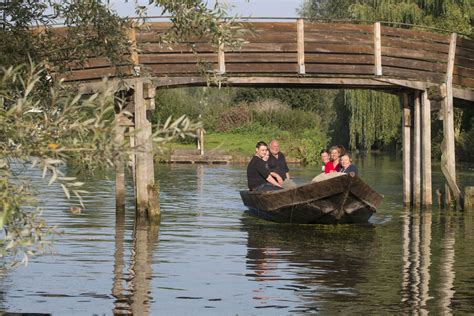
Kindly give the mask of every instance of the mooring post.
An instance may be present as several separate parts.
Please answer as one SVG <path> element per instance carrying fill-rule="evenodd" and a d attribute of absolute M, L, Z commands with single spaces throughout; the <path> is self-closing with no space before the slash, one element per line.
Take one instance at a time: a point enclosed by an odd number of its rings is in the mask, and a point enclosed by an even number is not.
<path fill-rule="evenodd" d="M 416 207 L 420 207 L 421 201 L 421 100 L 420 93 L 416 91 L 414 102 L 414 122 L 413 145 L 413 165 L 412 163 L 413 171 L 413 205 Z"/>
<path fill-rule="evenodd" d="M 411 153 L 411 147 L 412 125 L 412 110 L 410 105 L 408 93 L 403 93 L 401 97 L 402 109 L 403 109 L 402 124 L 402 131 L 403 153 L 403 202 L 405 206 L 411 205 L 412 201 L 412 194 Z"/>
<path fill-rule="evenodd" d="M 115 168 L 115 173 L 116 207 L 116 212 L 122 212 L 125 208 L 125 174 L 123 157 L 121 154 L 117 154 L 114 160 Z M 124 137 L 125 127 L 120 125 L 119 121 L 116 121 L 114 142 L 117 149 L 120 151 L 123 145 L 124 141 Z"/>
<path fill-rule="evenodd" d="M 152 128 L 151 123 L 147 118 L 147 96 L 150 92 L 144 92 L 144 89 L 149 89 L 149 85 L 144 85 L 144 79 L 136 79 L 134 86 L 135 118 L 135 133 L 136 181 L 136 199 L 137 217 L 145 217 L 147 214 L 149 219 L 159 216 L 159 204 L 157 201 L 158 197 L 155 188 L 154 172 L 152 134 Z"/>
<path fill-rule="evenodd" d="M 421 146 L 422 150 L 421 154 L 422 182 L 422 205 L 424 206 L 431 207 L 433 203 L 432 200 L 432 175 L 431 152 L 431 104 L 428 95 L 427 91 L 422 92 L 421 105 L 421 135 L 422 139 Z"/>

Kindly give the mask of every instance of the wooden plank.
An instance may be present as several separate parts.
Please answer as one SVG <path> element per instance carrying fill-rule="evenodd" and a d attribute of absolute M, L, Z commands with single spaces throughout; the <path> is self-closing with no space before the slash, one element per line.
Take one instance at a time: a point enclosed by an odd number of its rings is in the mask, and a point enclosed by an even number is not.
<path fill-rule="evenodd" d="M 190 53 L 172 53 L 168 54 L 140 54 L 139 57 L 140 63 L 145 64 L 152 64 L 150 63 L 159 64 L 174 64 L 172 63 L 181 64 L 188 64 L 190 63 L 195 64 L 200 61 L 207 61 L 215 63 L 219 62 L 218 61 L 218 56 L 215 55 L 217 54 L 211 53 L 196 54 Z"/>
<path fill-rule="evenodd" d="M 388 66 L 384 66 L 384 75 L 388 77 L 397 77 L 403 79 L 413 79 L 417 81 L 424 80 L 435 83 L 440 83 L 444 81 L 444 76 L 440 74 L 425 71 L 405 69 Z"/>
<path fill-rule="evenodd" d="M 336 54 L 314 53 L 308 53 L 305 54 L 305 58 L 308 63 L 313 63 L 346 64 L 358 64 L 373 65 L 373 55 L 355 54 Z"/>
<path fill-rule="evenodd" d="M 382 69 L 381 48 L 381 37 L 380 22 L 375 22 L 374 25 L 373 43 L 374 47 L 374 73 L 377 77 L 382 75 Z"/>
<path fill-rule="evenodd" d="M 377 78 L 373 79 L 377 81 L 389 83 L 400 86 L 418 90 L 426 90 L 429 86 L 426 82 L 413 80 L 406 80 L 383 77 L 379 77 L 381 78 Z"/>
<path fill-rule="evenodd" d="M 381 30 L 383 35 L 387 36 L 404 38 L 408 38 L 416 40 L 432 42 L 437 42 L 449 45 L 449 37 L 450 36 L 431 32 L 412 30 L 414 29 L 407 29 L 397 28 L 386 26 L 382 26 Z"/>
<path fill-rule="evenodd" d="M 311 52 L 316 53 L 337 53 L 358 54 L 373 54 L 373 47 L 368 45 L 356 45 L 349 43 L 331 44 L 306 42 L 305 45 L 305 52 L 307 53 Z"/>
<path fill-rule="evenodd" d="M 468 58 L 460 56 L 455 56 L 455 60 L 454 62 L 455 66 L 462 67 L 470 69 L 473 69 L 474 67 L 474 55 L 472 55 L 471 58 Z"/>
<path fill-rule="evenodd" d="M 367 74 L 365 75 L 372 74 L 373 76 L 373 65 L 352 65 L 330 64 L 314 64 L 306 63 L 306 71 L 309 75 L 310 73 L 329 74 L 349 74 L 362 75 Z"/>
<path fill-rule="evenodd" d="M 474 79 L 468 78 L 461 76 L 457 75 L 453 75 L 453 84 L 459 85 L 464 87 L 468 87 L 469 88 L 474 89 Z"/>
<path fill-rule="evenodd" d="M 403 202 L 406 207 L 412 203 L 412 194 L 411 171 L 411 145 L 412 123 L 411 113 L 412 111 L 410 107 L 408 93 L 404 92 L 401 98 L 402 107 L 403 111 L 402 118 L 402 132 L 403 154 Z"/>
<path fill-rule="evenodd" d="M 239 64 L 231 63 L 227 63 L 226 68 L 228 73 L 298 73 L 298 67 L 297 63 L 251 63 L 237 63 Z"/>
<path fill-rule="evenodd" d="M 306 24 L 305 29 L 308 33 L 313 32 L 342 32 L 365 33 L 372 34 L 373 28 L 372 30 L 372 25 L 355 24 L 347 23 L 321 23 L 308 21 L 304 24 Z"/>
<path fill-rule="evenodd" d="M 298 19 L 297 22 L 297 44 L 298 52 L 297 50 L 298 68 L 298 73 L 301 74 L 305 74 L 305 51 L 304 44 L 305 40 L 304 33 L 304 20 L 302 19 Z"/>
<path fill-rule="evenodd" d="M 473 50 L 474 50 L 474 40 L 467 39 L 465 38 L 459 37 L 457 40 L 457 46 L 468 49 Z"/>
<path fill-rule="evenodd" d="M 453 94 L 454 98 L 456 98 L 469 101 L 474 101 L 474 89 L 464 89 L 453 87 Z"/>
<path fill-rule="evenodd" d="M 419 51 L 407 48 L 394 47 L 382 46 L 382 56 L 395 57 L 407 59 L 416 60 L 433 61 L 441 63 L 446 63 L 447 54 L 421 50 Z"/>
<path fill-rule="evenodd" d="M 474 55 L 474 51 L 473 49 L 469 49 L 462 47 L 456 47 L 456 50 L 455 55 L 460 56 L 465 58 L 469 58 L 472 59 Z"/>
<path fill-rule="evenodd" d="M 232 85 L 265 85 L 263 84 L 302 86 L 316 86 L 333 85 L 338 87 L 342 86 L 355 87 L 379 87 L 388 88 L 392 85 L 385 83 L 379 82 L 372 79 L 333 77 L 282 77 L 228 77 L 227 82 Z"/>
<path fill-rule="evenodd" d="M 383 47 L 395 47 L 406 48 L 414 50 L 425 50 L 431 52 L 445 53 L 447 54 L 449 50 L 449 45 L 442 44 L 436 43 L 430 43 L 401 38 L 395 38 L 384 36 L 382 36 Z"/>
<path fill-rule="evenodd" d="M 295 33 L 296 31 L 296 26 L 294 22 L 261 22 L 255 21 L 253 22 L 237 22 L 240 24 L 245 28 L 256 30 L 266 31 L 273 32 L 291 32 Z"/>
<path fill-rule="evenodd" d="M 469 68 L 461 67 L 459 66 L 454 63 L 453 70 L 453 74 L 469 78 L 474 78 L 474 68 Z"/>
<path fill-rule="evenodd" d="M 134 66 L 138 66 L 139 64 L 138 54 L 137 45 L 137 41 L 135 27 L 134 23 L 132 23 L 131 27 L 130 27 L 128 32 L 128 36 L 130 43 L 130 47 L 131 55 L 130 59 L 131 61 Z"/>
<path fill-rule="evenodd" d="M 424 91 L 421 98 L 421 138 L 422 136 L 421 145 L 422 150 L 421 154 L 421 158 L 422 176 L 422 206 L 430 206 L 433 204 L 432 199 L 432 186 L 431 153 L 431 106 L 430 102 L 428 98 L 428 93 Z"/>
<path fill-rule="evenodd" d="M 444 64 L 433 62 L 424 61 L 393 57 L 382 56 L 382 64 L 385 66 L 390 66 L 400 68 L 405 68 L 409 69 L 426 71 L 430 72 L 439 73 L 444 73 L 446 68 L 446 64 Z"/>
<path fill-rule="evenodd" d="M 193 45 L 192 43 L 181 43 L 170 45 L 166 44 L 150 43 L 140 44 L 139 42 L 138 48 L 141 52 L 148 53 L 173 53 L 171 52 L 182 53 L 186 52 L 189 53 L 193 53 L 194 51 L 200 53 L 212 53 L 216 52 L 216 47 L 208 43 L 197 43 Z"/>
<path fill-rule="evenodd" d="M 415 95 L 414 106 L 414 123 L 413 140 L 413 205 L 416 207 L 420 207 L 421 201 L 421 100 L 420 93 L 416 91 Z"/>
<path fill-rule="evenodd" d="M 305 42 L 331 43 L 335 43 L 348 42 L 355 44 L 373 44 L 373 39 L 372 34 L 363 34 L 355 33 L 357 34 L 337 33 L 317 33 L 313 32 L 309 33 L 306 32 L 305 37 Z"/>
<path fill-rule="evenodd" d="M 147 64 L 146 66 L 148 70 L 152 71 L 155 74 L 185 74 L 192 73 L 199 74 L 201 69 L 198 64 Z M 218 63 L 210 65 L 212 69 L 216 69 Z"/>
<path fill-rule="evenodd" d="M 106 77 L 115 77 L 119 71 L 120 72 L 128 75 L 132 75 L 132 71 L 129 67 L 123 66 L 125 67 L 116 67 L 118 68 L 112 67 L 98 68 L 79 70 L 75 70 L 72 72 L 65 74 L 63 78 L 66 81 L 74 81 L 87 80 L 100 79 Z"/>

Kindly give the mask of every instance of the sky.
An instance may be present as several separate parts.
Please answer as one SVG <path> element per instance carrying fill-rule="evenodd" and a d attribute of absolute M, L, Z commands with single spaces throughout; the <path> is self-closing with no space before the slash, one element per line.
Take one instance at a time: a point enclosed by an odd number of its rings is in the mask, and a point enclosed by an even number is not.
<path fill-rule="evenodd" d="M 236 15 L 244 17 L 297 17 L 296 9 L 300 7 L 303 1 L 304 0 L 220 0 L 220 3 L 226 3 L 232 6 L 232 9 L 229 11 L 230 15 Z M 127 4 L 125 0 L 110 0 L 111 6 L 122 16 L 136 16 L 134 6 L 136 0 L 128 0 Z M 157 16 L 161 15 L 161 11 L 154 7 L 150 6 L 148 10 L 148 16 Z M 142 5 L 148 5 L 148 0 L 138 0 L 138 3 Z M 215 1 L 213 0 L 208 0 L 208 3 L 212 6 Z"/>

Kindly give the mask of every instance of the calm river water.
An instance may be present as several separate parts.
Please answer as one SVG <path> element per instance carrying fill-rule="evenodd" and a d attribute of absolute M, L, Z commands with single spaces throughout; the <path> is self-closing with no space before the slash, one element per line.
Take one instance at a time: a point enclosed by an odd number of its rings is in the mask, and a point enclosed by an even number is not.
<path fill-rule="evenodd" d="M 245 166 L 159 165 L 156 174 L 161 184 L 162 220 L 160 226 L 143 223 L 135 227 L 131 193 L 132 187 L 128 181 L 129 205 L 124 216 L 116 216 L 113 175 L 108 179 L 101 175 L 88 179 L 87 188 L 91 193 L 85 198 L 87 209 L 80 215 L 70 214 L 68 202 L 58 187 L 40 185 L 45 217 L 50 224 L 58 225 L 63 234 L 55 238 L 53 253 L 32 258 L 28 266 L 10 270 L 0 270 L 0 311 L 28 313 L 50 313 L 54 315 L 103 315 L 122 314 L 147 315 L 245 315 L 362 313 L 367 314 L 474 314 L 474 212 L 449 212 L 437 210 L 422 212 L 406 210 L 402 207 L 402 183 L 401 160 L 383 156 L 357 161 L 362 177 L 376 190 L 386 196 L 383 203 L 368 225 L 315 226 L 311 225 L 285 225 L 266 222 L 247 216 L 238 192 L 246 187 Z M 317 168 L 298 167 L 292 167 L 292 174 L 300 184 L 318 174 Z M 462 183 L 474 185 L 473 170 L 460 173 Z M 441 174 L 434 172 L 434 189 L 441 186 Z M 35 175 L 34 183 L 42 184 L 39 175 Z"/>

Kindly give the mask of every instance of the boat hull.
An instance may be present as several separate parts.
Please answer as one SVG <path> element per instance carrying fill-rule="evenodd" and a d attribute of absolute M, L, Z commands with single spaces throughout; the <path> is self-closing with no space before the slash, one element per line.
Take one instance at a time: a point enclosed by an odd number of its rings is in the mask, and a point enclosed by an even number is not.
<path fill-rule="evenodd" d="M 306 184 L 292 188 L 276 191 L 262 192 L 240 191 L 243 202 L 248 208 L 251 215 L 267 220 L 282 223 L 309 224 L 335 224 L 366 223 L 384 198 L 374 191 L 355 174 L 340 176 L 319 182 Z"/>

